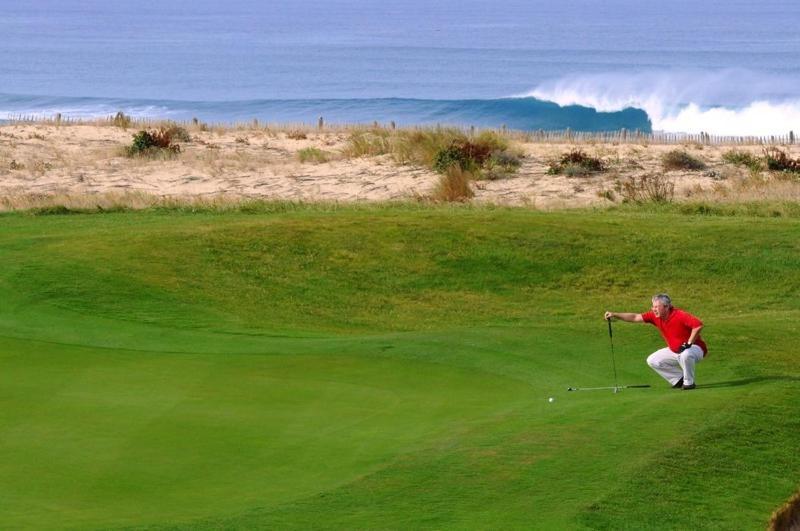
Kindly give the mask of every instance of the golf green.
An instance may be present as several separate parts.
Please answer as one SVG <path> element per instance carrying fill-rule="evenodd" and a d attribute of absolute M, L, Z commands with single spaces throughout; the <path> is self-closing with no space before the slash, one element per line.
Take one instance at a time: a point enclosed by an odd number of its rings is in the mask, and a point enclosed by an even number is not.
<path fill-rule="evenodd" d="M 771 512 L 797 489 L 800 382 L 796 342 L 800 312 L 800 223 L 798 219 L 691 214 L 674 207 L 544 213 L 521 209 L 399 205 L 349 207 L 266 205 L 244 211 L 155 211 L 50 215 L 8 214 L 0 216 L 0 514 L 0 529 L 219 528 L 454 529 L 747 529 L 764 526 Z M 644 311 L 652 294 L 663 291 L 704 321 L 710 356 L 697 366 L 698 390 L 673 391 L 643 361 L 663 343 L 654 327 L 614 322 L 615 365 L 620 384 L 651 384 L 651 388 L 568 392 L 567 387 L 614 386 L 611 352 L 603 311 Z"/>

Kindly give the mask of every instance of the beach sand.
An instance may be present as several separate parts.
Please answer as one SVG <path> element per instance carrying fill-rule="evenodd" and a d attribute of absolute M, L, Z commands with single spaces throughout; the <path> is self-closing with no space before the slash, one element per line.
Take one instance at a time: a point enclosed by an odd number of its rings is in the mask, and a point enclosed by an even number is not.
<path fill-rule="evenodd" d="M 274 200 L 344 202 L 417 200 L 429 196 L 441 176 L 428 168 L 397 163 L 390 155 L 352 158 L 343 154 L 351 132 L 345 129 L 325 131 L 308 130 L 300 134 L 288 128 L 232 128 L 190 129 L 191 142 L 181 142 L 181 153 L 172 159 L 128 158 L 124 153 L 138 127 L 124 129 L 110 125 L 23 123 L 0 126 L 0 192 L 5 210 L 24 203 L 24 197 L 97 196 L 134 193 L 165 198 L 229 197 Z M 471 202 L 547 209 L 607 205 L 620 201 L 620 182 L 655 172 L 674 183 L 676 201 L 694 198 L 733 197 L 753 175 L 748 169 L 723 162 L 722 154 L 733 148 L 761 156 L 762 146 L 679 145 L 658 145 L 645 143 L 555 143 L 533 142 L 523 140 L 513 142 L 514 148 L 524 155 L 520 169 L 509 178 L 475 181 L 472 185 L 475 195 Z M 578 148 L 605 161 L 609 170 L 590 176 L 547 175 L 549 164 L 565 152 Z M 698 171 L 663 171 L 661 159 L 664 153 L 678 148 L 705 162 L 708 168 Z M 324 162 L 300 162 L 299 151 L 311 147 L 324 151 L 331 160 Z M 776 198 L 800 200 L 797 185 L 785 185 Z M 797 145 L 783 148 L 794 157 L 800 157 L 800 149 Z"/>

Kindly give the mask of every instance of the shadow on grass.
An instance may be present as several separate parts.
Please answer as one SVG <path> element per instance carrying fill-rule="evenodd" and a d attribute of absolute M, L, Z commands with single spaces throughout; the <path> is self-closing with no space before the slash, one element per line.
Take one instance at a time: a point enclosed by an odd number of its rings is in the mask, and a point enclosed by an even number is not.
<path fill-rule="evenodd" d="M 785 381 L 790 382 L 800 382 L 800 377 L 795 376 L 773 375 L 763 376 L 753 377 L 730 381 L 709 383 L 698 386 L 698 388 L 702 388 L 707 389 L 714 388 L 733 387 L 765 382 Z"/>

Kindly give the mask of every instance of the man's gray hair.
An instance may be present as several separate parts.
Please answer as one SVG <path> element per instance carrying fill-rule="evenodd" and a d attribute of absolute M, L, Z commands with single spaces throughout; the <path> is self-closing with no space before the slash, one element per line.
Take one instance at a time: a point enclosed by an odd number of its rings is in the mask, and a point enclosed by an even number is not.
<path fill-rule="evenodd" d="M 670 296 L 668 294 L 664 293 L 659 293 L 661 294 L 654 295 L 652 298 L 652 302 L 659 301 L 668 307 L 672 305 Z"/>

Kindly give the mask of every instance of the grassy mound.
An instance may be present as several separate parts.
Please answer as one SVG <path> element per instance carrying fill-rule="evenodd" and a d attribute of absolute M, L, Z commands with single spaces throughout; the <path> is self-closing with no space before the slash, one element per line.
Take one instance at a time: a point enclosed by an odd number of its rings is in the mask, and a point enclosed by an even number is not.
<path fill-rule="evenodd" d="M 550 175 L 559 175 L 563 174 L 571 177 L 578 176 L 585 176 L 604 171 L 607 169 L 606 165 L 600 158 L 589 155 L 578 149 L 573 150 L 563 153 L 557 161 L 550 162 L 547 172 Z"/>
<path fill-rule="evenodd" d="M 665 153 L 662 157 L 662 166 L 666 171 L 675 170 L 685 170 L 696 171 L 705 169 L 707 166 L 702 160 L 682 149 L 676 149 Z"/>
<path fill-rule="evenodd" d="M 249 212 L 154 211 L 36 216 L 0 215 L 0 387 L 3 401 L 0 445 L 0 527 L 5 528 L 431 528 L 763 528 L 774 510 L 795 491 L 800 459 L 796 451 L 796 405 L 800 396 L 794 329 L 800 313 L 796 267 L 800 226 L 798 219 L 693 214 L 650 207 L 601 212 L 540 213 L 524 210 L 464 207 L 375 206 L 326 208 L 302 207 Z M 652 389 L 568 394 L 566 387 L 613 384 L 603 309 L 646 310 L 651 293 L 666 290 L 682 306 L 703 318 L 712 355 L 698 366 L 698 391 L 671 391 L 643 362 L 662 342 L 652 327 L 615 324 L 616 365 L 621 383 L 650 383 Z"/>

